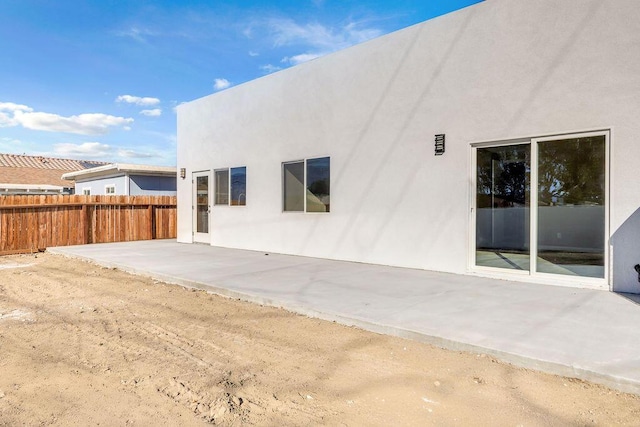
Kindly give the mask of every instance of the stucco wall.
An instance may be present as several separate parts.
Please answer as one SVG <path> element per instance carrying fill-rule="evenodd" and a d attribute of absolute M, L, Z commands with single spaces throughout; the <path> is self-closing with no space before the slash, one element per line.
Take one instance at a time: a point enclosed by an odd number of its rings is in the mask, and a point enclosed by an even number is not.
<path fill-rule="evenodd" d="M 188 177 L 195 171 L 238 166 L 247 166 L 247 207 L 212 207 L 211 241 L 214 245 L 419 268 L 457 273 L 468 273 L 471 205 L 471 144 L 590 130 L 611 129 L 611 235 L 623 225 L 638 224 L 627 219 L 640 207 L 640 182 L 638 171 L 640 123 L 640 9 L 636 0 L 491 0 L 183 105 L 178 108 L 178 167 L 186 167 Z M 282 213 L 281 162 L 324 156 L 331 156 L 331 214 Z M 615 289 L 640 292 L 633 265 L 640 262 L 639 249 L 622 236 L 617 239 L 613 255 Z M 191 242 L 191 179 L 178 181 L 178 241 Z M 434 134 L 446 133 L 446 154 L 434 157 Z M 639 233 L 636 226 L 624 233 Z"/>

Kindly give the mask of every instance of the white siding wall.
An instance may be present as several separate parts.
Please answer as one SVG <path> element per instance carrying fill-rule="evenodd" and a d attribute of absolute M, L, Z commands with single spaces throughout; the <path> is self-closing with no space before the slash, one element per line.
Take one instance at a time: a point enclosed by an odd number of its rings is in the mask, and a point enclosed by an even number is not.
<path fill-rule="evenodd" d="M 76 182 L 76 194 L 83 195 L 83 189 L 89 188 L 91 192 L 91 195 L 105 195 L 105 186 L 110 185 L 115 185 L 115 195 L 126 195 L 126 181 L 124 176 L 116 176 L 110 177 Z"/>
<path fill-rule="evenodd" d="M 186 167 L 188 179 L 178 181 L 178 241 L 191 242 L 191 172 L 247 165 L 247 207 L 212 207 L 211 243 L 215 245 L 463 273 L 467 272 L 470 236 L 471 143 L 600 129 L 612 129 L 612 187 L 611 232 L 614 237 L 614 278 L 617 290 L 640 291 L 632 266 L 640 261 L 639 229 L 640 171 L 640 9 L 636 0 L 491 0 L 328 56 L 180 106 L 178 110 L 178 168 Z M 331 156 L 331 214 L 282 213 L 281 162 L 322 156 Z M 434 157 L 434 134 L 446 133 L 446 154 Z"/>

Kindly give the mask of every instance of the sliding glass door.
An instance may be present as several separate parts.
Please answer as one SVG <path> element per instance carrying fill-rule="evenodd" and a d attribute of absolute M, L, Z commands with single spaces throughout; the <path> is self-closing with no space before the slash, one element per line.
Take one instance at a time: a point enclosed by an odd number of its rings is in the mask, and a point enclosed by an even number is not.
<path fill-rule="evenodd" d="M 589 136 L 561 139 L 557 138 L 536 140 L 538 150 L 537 157 L 537 247 L 536 272 L 604 278 L 605 253 L 606 187 L 606 135 Z"/>
<path fill-rule="evenodd" d="M 608 132 L 595 132 L 586 134 L 536 139 L 507 145 L 485 146 L 475 148 L 476 171 L 475 218 L 475 265 L 479 267 L 518 270 L 525 274 L 543 276 L 548 274 L 586 278 L 604 279 L 606 275 L 607 191 L 607 156 Z"/>
<path fill-rule="evenodd" d="M 517 144 L 477 149 L 476 210 L 476 265 L 521 270 L 530 270 L 530 176 L 531 163 L 530 156 L 530 144 Z"/>

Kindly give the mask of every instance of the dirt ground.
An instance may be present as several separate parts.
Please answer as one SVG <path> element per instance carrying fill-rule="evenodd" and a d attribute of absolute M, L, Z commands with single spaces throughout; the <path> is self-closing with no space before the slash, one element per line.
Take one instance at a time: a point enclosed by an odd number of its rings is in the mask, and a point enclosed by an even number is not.
<path fill-rule="evenodd" d="M 287 311 L 224 298 L 76 260 L 46 254 L 0 257 L 0 425 L 226 425 L 346 425 L 353 426 L 446 425 L 537 426 L 562 425 L 640 425 L 640 398 L 588 383 L 514 367 L 484 355 L 443 350 L 431 346 L 293 314 Z"/>

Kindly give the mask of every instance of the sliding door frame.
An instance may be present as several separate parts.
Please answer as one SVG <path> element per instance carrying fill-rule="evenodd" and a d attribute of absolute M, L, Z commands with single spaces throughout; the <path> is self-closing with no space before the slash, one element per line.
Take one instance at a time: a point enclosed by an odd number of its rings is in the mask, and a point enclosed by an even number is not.
<path fill-rule="evenodd" d="M 471 173 L 470 186 L 469 247 L 468 266 L 470 273 L 480 276 L 546 284 L 599 289 L 611 289 L 611 253 L 609 241 L 610 229 L 611 191 L 610 192 L 611 174 L 610 154 L 611 150 L 611 129 L 578 132 L 562 133 L 500 141 L 483 142 L 471 144 Z M 605 136 L 605 180 L 604 257 L 604 278 L 598 278 L 537 272 L 538 232 L 538 143 L 542 142 L 596 136 Z M 476 265 L 477 189 L 477 163 L 478 149 L 492 147 L 523 145 L 530 145 L 530 186 L 529 219 L 529 254 L 530 264 L 529 271 L 482 266 Z"/>

